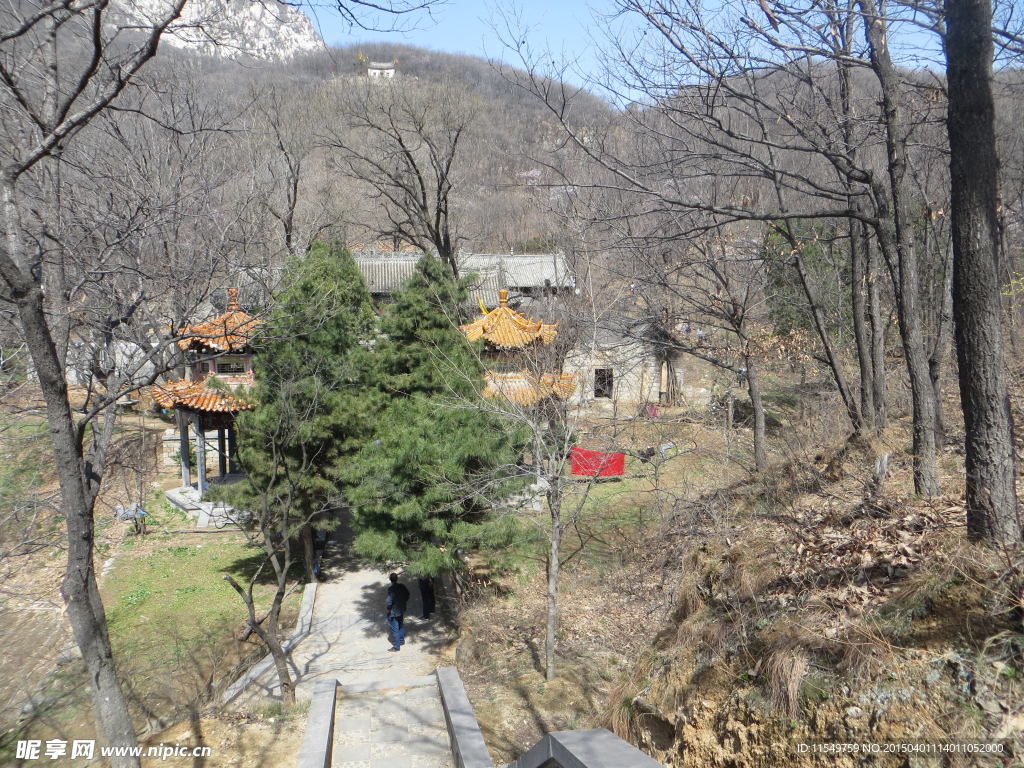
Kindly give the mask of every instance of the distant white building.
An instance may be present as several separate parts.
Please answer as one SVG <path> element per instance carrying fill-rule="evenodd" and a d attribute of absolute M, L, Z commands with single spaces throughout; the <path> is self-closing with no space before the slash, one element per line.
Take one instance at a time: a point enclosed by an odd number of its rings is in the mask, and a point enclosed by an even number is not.
<path fill-rule="evenodd" d="M 588 321 L 579 320 L 574 346 L 567 355 L 563 370 L 576 374 L 580 385 L 574 393 L 572 401 L 582 406 L 616 410 L 663 404 L 672 400 L 699 403 L 706 402 L 709 366 L 678 354 L 666 355 L 657 324 L 646 319 L 610 313 L 599 313 Z"/>
<path fill-rule="evenodd" d="M 378 79 L 392 79 L 395 77 L 397 62 L 369 62 L 367 66 L 367 75 L 371 80 Z"/>

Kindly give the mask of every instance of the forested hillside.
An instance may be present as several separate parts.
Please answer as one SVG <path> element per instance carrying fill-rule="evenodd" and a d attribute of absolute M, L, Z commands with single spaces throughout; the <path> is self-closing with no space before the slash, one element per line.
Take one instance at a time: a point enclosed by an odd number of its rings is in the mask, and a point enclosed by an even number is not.
<path fill-rule="evenodd" d="M 435 696 L 437 666 L 458 667 L 496 763 L 511 762 L 550 731 L 606 727 L 666 766 L 1015 765 L 1024 756 L 1022 487 L 1024 339 L 1024 35 L 1013 3 L 764 3 L 616 0 L 589 92 L 562 83 L 564 69 L 515 33 L 500 63 L 386 42 L 232 58 L 245 40 L 218 40 L 176 0 L 130 20 L 90 0 L 80 4 L 15 3 L 0 13 L 0 637 L 13 652 L 0 665 L 0 682 L 17 693 L 0 707 L 0 760 L 28 766 L 31 743 L 217 744 L 219 765 L 287 764 L 298 751 L 309 698 L 336 674 L 342 682 L 338 713 L 389 712 L 415 687 Z M 339 4 L 340 17 L 358 25 L 367 7 L 400 16 L 430 8 L 432 2 Z M 338 743 L 339 755 L 384 754 L 377 719 L 362 743 Z M 493 253 L 486 301 L 463 256 Z M 206 55 L 160 42 L 184 18 Z M 400 725 L 444 743 L 443 717 L 431 699 L 432 721 Z M 407 646 L 399 576 L 416 589 Z M 110 765 L 138 768 L 139 756 L 120 755 Z M 370 698 L 345 702 L 347 684 Z M 272 49 L 274 25 L 255 36 Z"/>

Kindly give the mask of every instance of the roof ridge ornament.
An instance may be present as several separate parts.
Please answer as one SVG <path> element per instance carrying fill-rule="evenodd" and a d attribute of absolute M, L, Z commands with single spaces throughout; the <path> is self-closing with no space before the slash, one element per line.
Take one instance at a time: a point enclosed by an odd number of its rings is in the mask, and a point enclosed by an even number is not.
<path fill-rule="evenodd" d="M 525 316 L 508 305 L 508 289 L 499 289 L 499 305 L 489 311 L 485 311 L 473 322 L 458 326 L 470 342 L 483 338 L 493 346 L 506 349 L 523 348 L 539 339 L 545 345 L 550 344 L 557 334 L 558 323 L 549 324 Z"/>

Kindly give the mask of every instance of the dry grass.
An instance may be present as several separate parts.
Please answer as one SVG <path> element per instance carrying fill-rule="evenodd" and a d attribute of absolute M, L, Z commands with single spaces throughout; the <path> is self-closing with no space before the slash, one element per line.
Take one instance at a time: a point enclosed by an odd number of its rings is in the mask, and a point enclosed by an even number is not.
<path fill-rule="evenodd" d="M 944 495 L 930 501 L 914 498 L 909 431 L 894 411 L 892 427 L 871 441 L 834 441 L 842 431 L 836 412 L 825 409 L 800 426 L 777 437 L 771 470 L 756 476 L 742 470 L 741 433 L 734 435 L 734 458 L 726 458 L 720 434 L 713 451 L 722 471 L 716 484 L 693 483 L 677 494 L 663 526 L 619 564 L 590 581 L 580 580 L 563 595 L 563 627 L 574 628 L 563 645 L 567 674 L 579 691 L 589 674 L 598 714 L 587 713 L 587 697 L 574 697 L 572 719 L 607 727 L 669 765 L 791 765 L 791 740 L 833 741 L 836 733 L 867 740 L 986 741 L 1008 722 L 1024 722 L 1024 712 L 1017 712 L 1017 679 L 1024 679 L 1024 555 L 988 549 L 967 541 L 962 504 L 962 463 L 956 452 L 942 455 Z M 529 744 L 542 726 L 558 725 L 553 709 L 526 689 L 539 684 L 529 654 L 538 652 L 538 632 L 517 624 L 512 640 L 481 651 L 473 666 L 493 677 L 508 672 L 508 688 L 519 689 L 517 701 L 504 690 L 501 707 L 514 712 L 519 701 L 540 712 L 536 723 L 501 723 L 501 713 L 491 714 L 494 732 L 504 734 L 502 758 Z M 615 627 L 585 618 L 575 602 L 582 599 L 605 611 L 632 608 L 633 623 Z M 543 615 L 529 584 L 515 585 L 516 608 L 529 623 Z M 996 697 L 1008 709 L 1003 726 L 981 703 L 981 696 Z M 877 457 L 889 453 L 888 471 L 880 484 L 872 479 Z M 753 750 L 747 741 L 760 739 L 758 750 L 784 748 L 772 760 Z M 495 693 L 480 687 L 470 694 L 488 701 Z M 618 643 L 630 644 L 612 665 Z M 593 638 L 575 631 L 585 626 Z"/>
<path fill-rule="evenodd" d="M 792 717 L 797 717 L 801 710 L 801 689 L 810 667 L 809 655 L 804 649 L 798 646 L 783 648 L 777 648 L 768 655 L 763 674 L 767 690 L 772 701 Z"/>

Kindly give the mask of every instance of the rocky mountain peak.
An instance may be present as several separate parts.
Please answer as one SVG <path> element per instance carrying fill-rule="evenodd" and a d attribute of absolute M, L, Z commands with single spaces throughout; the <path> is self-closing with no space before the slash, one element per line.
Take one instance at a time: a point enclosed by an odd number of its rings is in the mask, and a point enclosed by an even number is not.
<path fill-rule="evenodd" d="M 189 0 L 182 14 L 163 38 L 163 44 L 208 55 L 234 59 L 287 60 L 300 53 L 321 49 L 325 45 L 309 18 L 300 10 L 277 0 Z M 159 19 L 167 12 L 168 0 L 118 0 L 118 4 L 129 19 L 136 23 L 146 23 Z"/>

